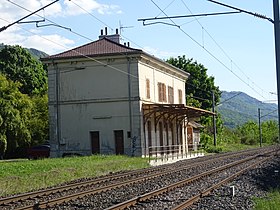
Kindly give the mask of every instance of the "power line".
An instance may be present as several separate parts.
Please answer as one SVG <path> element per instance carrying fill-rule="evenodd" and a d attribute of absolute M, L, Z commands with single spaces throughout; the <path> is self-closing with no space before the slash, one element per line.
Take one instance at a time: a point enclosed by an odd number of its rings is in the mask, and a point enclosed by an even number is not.
<path fill-rule="evenodd" d="M 245 73 L 233 60 L 218 43 L 210 33 L 205 28 L 200 22 L 197 17 L 194 17 L 194 18 L 197 22 L 207 34 L 212 40 L 216 45 L 223 53 L 235 67 L 237 67 L 246 78 L 252 82 L 252 84 L 253 84 L 263 92 L 268 92 L 264 90 L 259 86 L 252 80 L 251 81 L 250 77 L 245 74 Z M 189 7 L 186 4 L 184 0 L 181 0 L 181 1 L 183 4 L 191 14 L 193 14 Z M 204 47 L 204 44 L 203 45 Z"/>
<path fill-rule="evenodd" d="M 181 32 L 182 32 L 194 42 L 203 49 L 212 57 L 218 62 L 226 69 L 229 71 L 241 81 L 245 84 L 257 94 L 263 98 L 265 97 L 258 92 L 249 84 L 245 81 L 231 69 L 225 65 L 225 64 L 206 48 L 202 45 L 196 40 L 183 30 L 182 28 L 178 27 Z M 178 25 L 163 11 L 162 10 L 153 0 L 151 0 L 152 3 L 167 17 L 168 17 L 171 22 L 175 25 Z"/>
<path fill-rule="evenodd" d="M 213 3 L 218 4 L 222 6 L 230 8 L 241 12 L 249 14 L 262 19 L 265 19 L 271 22 L 271 23 L 275 23 L 273 22 L 275 21 L 270 18 L 266 17 L 266 16 L 261 14 L 255 13 L 248 11 L 246 11 L 246 10 L 235 7 L 228 5 L 212 0 L 206 0 Z"/>
<path fill-rule="evenodd" d="M 5 30 L 11 26 L 20 22 L 20 21 L 25 19 L 42 10 L 43 10 L 49 6 L 59 1 L 60 0 L 56 0 L 43 7 L 33 12 L 30 11 L 31 13 L 27 15 L 22 18 L 21 18 L 18 20 L 12 23 L 11 23 L 7 26 L 2 27 L 0 28 L 0 32 L 4 31 Z M 10 2 L 9 0 L 6 1 Z"/>
<path fill-rule="evenodd" d="M 268 113 L 267 114 L 260 117 L 261 118 L 268 116 L 270 116 L 268 115 L 272 116 L 274 115 L 271 115 L 269 115 L 279 110 L 277 109 L 274 110 Z M 278 116 L 274 116 L 275 118 L 276 117 Z"/>
<path fill-rule="evenodd" d="M 224 103 L 236 97 L 242 93 L 243 92 L 240 92 L 235 95 L 227 99 L 226 99 L 223 101 L 217 104 L 217 106 L 222 104 L 223 103 Z"/>
<path fill-rule="evenodd" d="M 144 81 L 146 81 L 146 80 L 134 75 L 123 70 L 115 67 L 111 65 L 98 60 L 86 55 L 79 52 L 74 49 L 69 49 L 63 45 L 52 40 L 37 34 L 24 28 L 17 26 L 18 27 L 32 34 L 40 36 L 41 38 L 46 40 L 67 50 L 71 51 L 92 61 L 99 63 L 100 65 L 109 67 L 109 68 L 117 71 L 126 75 L 129 75 L 134 78 Z M 74 71 L 71 69 L 69 70 L 65 70 L 59 73 L 66 73 Z M 4 21 L 9 23 L 10 22 L 0 17 L 0 19 Z M 56 73 L 48 73 L 48 75 L 56 75 Z M 153 81 L 149 81 L 155 86 L 157 85 L 152 82 Z M 76 70 L 75 68 L 75 71 L 82 71 L 82 69 L 80 70 Z M 126 54 L 120 53 L 124 55 Z"/>
<path fill-rule="evenodd" d="M 75 4 L 74 0 L 69 1 L 78 7 L 89 15 L 95 19 L 109 28 L 113 31 L 114 29 L 106 23 L 98 18 L 90 12 L 76 3 Z M 144 48 L 136 43 L 132 40 L 127 37 L 124 36 L 124 35 L 120 35 L 123 37 L 128 40 L 136 46 L 140 47 L 141 49 L 145 49 Z"/>
<path fill-rule="evenodd" d="M 43 18 L 53 24 L 56 25 L 60 26 L 62 28 L 69 28 L 67 27 L 61 26 L 62 25 L 58 24 L 53 21 L 42 16 L 38 14 L 34 14 L 37 15 L 39 17 Z M 87 37 L 82 35 L 77 32 L 76 32 L 71 29 L 70 31 L 69 29 L 70 32 L 81 37 L 90 41 L 94 41 L 93 40 Z M 7 0 L 7 1 L 16 6 L 27 11 L 31 12 L 30 10 L 16 3 L 11 1 L 12 0 Z"/>

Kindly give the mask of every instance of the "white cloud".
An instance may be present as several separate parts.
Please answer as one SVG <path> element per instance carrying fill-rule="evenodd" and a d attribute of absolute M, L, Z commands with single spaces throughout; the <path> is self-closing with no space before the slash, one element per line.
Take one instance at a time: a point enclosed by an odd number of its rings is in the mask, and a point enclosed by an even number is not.
<path fill-rule="evenodd" d="M 148 53 L 155 56 L 156 57 L 162 59 L 166 59 L 172 57 L 176 57 L 178 56 L 178 52 L 175 52 L 163 51 L 159 49 L 154 48 L 147 46 L 143 48 L 143 50 Z"/>
<path fill-rule="evenodd" d="M 74 0 L 68 1 L 70 0 L 64 0 L 64 4 L 65 8 L 64 15 L 78 15 L 86 13 L 86 11 L 88 12 L 92 12 L 96 10 L 99 14 L 114 14 L 112 13 L 121 14 L 122 12 L 119 6 L 117 5 L 113 5 L 101 4 L 94 0 Z"/>
<path fill-rule="evenodd" d="M 24 32 L 17 27 L 12 27 L 7 30 L 1 33 L 0 34 L 0 40 L 4 40 L 4 44 L 13 45 L 19 45 L 23 47 L 30 48 L 35 48 L 39 50 L 43 51 L 49 54 L 54 54 L 63 51 L 70 49 L 68 48 L 74 45 L 74 41 L 61 36 L 56 34 L 46 35 L 39 34 L 40 30 L 36 30 L 36 34 L 29 34 L 25 32 Z"/>
<path fill-rule="evenodd" d="M 30 48 L 34 48 L 45 52 L 48 54 L 53 54 L 64 51 L 68 50 L 70 46 L 74 44 L 74 41 L 71 40 L 56 34 L 52 34 L 54 35 L 44 35 L 40 36 L 38 35 L 34 35 L 26 37 L 26 39 L 22 44 L 27 47 Z"/>
<path fill-rule="evenodd" d="M 40 11 L 27 19 L 25 20 L 37 19 L 36 14 L 41 16 L 45 16 L 46 18 L 50 17 L 65 16 L 63 17 L 70 16 L 75 16 L 86 13 L 84 10 L 91 12 L 96 11 L 100 14 L 121 14 L 122 12 L 119 6 L 112 4 L 113 5 L 99 3 L 95 0 L 64 0 L 64 3 L 57 2 Z M 49 4 L 55 0 L 11 0 L 10 2 L 8 1 L 1 2 L 0 6 L 0 10 L 1 18 L 12 22 L 17 20 Z"/>
<path fill-rule="evenodd" d="M 63 35 L 58 35 L 58 32 L 49 32 L 51 30 L 35 28 L 34 24 L 26 24 L 22 25 L 16 24 L 3 31 L 0 34 L 0 42 L 11 45 L 18 45 L 29 48 L 35 48 L 43 51 L 49 54 L 52 54 L 67 50 L 74 45 L 74 41 L 64 37 Z M 39 15 L 51 20 L 54 17 L 61 17 L 76 16 L 85 13 L 79 6 L 90 12 L 96 11 L 100 14 L 121 14 L 122 12 L 119 6 L 99 3 L 95 0 L 66 0 L 62 1 L 59 1 L 53 4 L 42 11 L 41 11 L 22 21 L 37 20 L 42 19 L 36 15 Z M 0 27 L 9 25 L 10 24 L 54 1 L 55 0 L 16 0 L 6 1 L 2 0 L 0 4 Z"/>

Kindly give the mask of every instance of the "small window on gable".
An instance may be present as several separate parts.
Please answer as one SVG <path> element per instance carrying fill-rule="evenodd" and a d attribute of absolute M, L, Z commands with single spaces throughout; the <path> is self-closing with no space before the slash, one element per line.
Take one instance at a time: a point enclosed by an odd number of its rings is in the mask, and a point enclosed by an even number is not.
<path fill-rule="evenodd" d="M 179 104 L 182 104 L 183 103 L 182 96 L 182 90 L 180 89 L 178 89 L 178 94 Z"/>
<path fill-rule="evenodd" d="M 149 99 L 150 99 L 150 80 L 148 79 L 146 79 L 146 98 Z"/>

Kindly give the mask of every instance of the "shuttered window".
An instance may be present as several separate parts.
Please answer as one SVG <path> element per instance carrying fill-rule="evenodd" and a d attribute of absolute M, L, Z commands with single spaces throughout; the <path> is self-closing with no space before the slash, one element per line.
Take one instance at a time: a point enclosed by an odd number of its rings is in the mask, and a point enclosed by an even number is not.
<path fill-rule="evenodd" d="M 146 79 L 146 95 L 147 99 L 150 99 L 150 80 L 148 79 Z"/>
<path fill-rule="evenodd" d="M 182 96 L 182 90 L 180 89 L 178 89 L 178 94 L 179 104 L 182 104 L 183 103 Z"/>
<path fill-rule="evenodd" d="M 167 102 L 166 91 L 166 85 L 163 83 L 158 83 L 158 98 L 159 102 Z"/>
<path fill-rule="evenodd" d="M 168 103 L 173 104 L 174 102 L 174 92 L 173 87 L 168 86 Z"/>

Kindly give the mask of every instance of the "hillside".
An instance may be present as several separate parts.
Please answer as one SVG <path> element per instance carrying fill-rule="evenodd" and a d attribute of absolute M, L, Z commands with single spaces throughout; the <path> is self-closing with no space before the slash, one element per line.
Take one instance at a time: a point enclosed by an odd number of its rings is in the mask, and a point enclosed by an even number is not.
<path fill-rule="evenodd" d="M 32 55 L 36 58 L 39 59 L 45 57 L 46 57 L 49 55 L 44 52 L 33 48 L 24 48 L 29 51 L 31 55 Z M 0 44 L 0 50 L 4 48 L 5 46 L 5 44 L 1 43 Z"/>
<path fill-rule="evenodd" d="M 250 120 L 258 122 L 258 108 L 262 109 L 261 110 L 261 116 L 263 116 L 260 121 L 273 120 L 278 120 L 277 108 L 278 108 L 276 104 L 272 103 L 264 103 L 242 92 L 231 91 L 233 92 L 222 91 L 221 99 L 221 103 L 217 106 L 217 110 L 221 115 L 225 126 L 232 128 L 245 123 Z"/>

